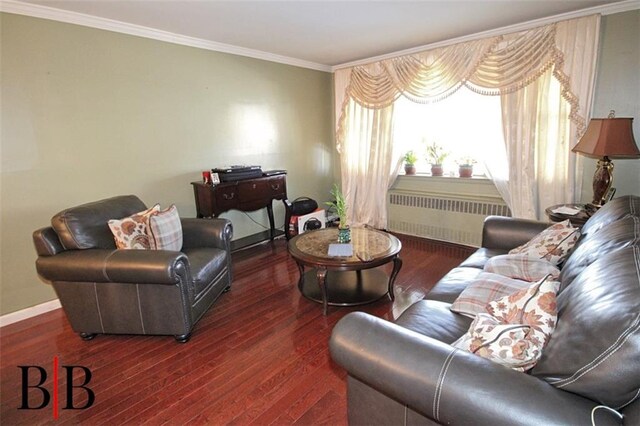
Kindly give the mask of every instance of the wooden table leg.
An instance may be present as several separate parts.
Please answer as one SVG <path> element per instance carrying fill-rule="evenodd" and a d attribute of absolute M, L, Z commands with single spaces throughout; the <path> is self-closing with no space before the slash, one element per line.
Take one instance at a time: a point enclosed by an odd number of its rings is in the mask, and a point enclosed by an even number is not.
<path fill-rule="evenodd" d="M 326 316 L 328 313 L 328 302 L 327 298 L 326 279 L 327 269 L 323 267 L 317 267 L 317 282 L 321 292 L 323 304 L 323 314 Z"/>
<path fill-rule="evenodd" d="M 298 283 L 298 288 L 302 293 L 304 281 L 304 265 L 300 264 L 301 263 L 296 263 L 297 266 L 299 271 L 300 275 Z"/>
<path fill-rule="evenodd" d="M 388 289 L 389 295 L 392 301 L 396 300 L 395 299 L 394 290 L 393 286 L 396 278 L 402 266 L 402 261 L 399 256 L 397 256 L 393 258 L 393 264 L 394 264 L 392 272 L 389 279 L 389 287 Z"/>
<path fill-rule="evenodd" d="M 273 240 L 275 237 L 275 228 L 272 203 L 271 200 L 267 206 L 266 205 L 270 228 L 270 240 Z M 289 224 L 285 224 L 286 227 Z"/>

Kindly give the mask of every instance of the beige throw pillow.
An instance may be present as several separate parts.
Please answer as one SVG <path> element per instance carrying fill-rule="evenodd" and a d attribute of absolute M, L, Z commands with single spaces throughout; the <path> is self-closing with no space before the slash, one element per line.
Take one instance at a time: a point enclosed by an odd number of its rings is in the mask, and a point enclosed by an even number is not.
<path fill-rule="evenodd" d="M 528 242 L 520 246 L 509 251 L 509 254 L 525 254 L 532 258 L 541 259 L 545 259 L 557 266 L 564 259 L 580 237 L 580 232 L 578 228 L 573 228 L 568 219 L 566 221 L 554 224 L 537 235 Z"/>
<path fill-rule="evenodd" d="M 515 293 L 489 303 L 487 310 L 488 314 L 478 314 L 467 333 L 451 345 L 466 350 L 488 359 L 519 371 L 525 371 L 531 369 L 541 357 L 543 349 L 555 328 L 557 318 L 556 295 L 560 282 L 544 279 Z"/>
<path fill-rule="evenodd" d="M 149 217 L 160 210 L 160 205 L 157 204 L 148 209 L 125 218 L 118 220 L 109 220 L 108 225 L 114 237 L 117 249 L 152 249 L 152 244 L 148 230 Z"/>

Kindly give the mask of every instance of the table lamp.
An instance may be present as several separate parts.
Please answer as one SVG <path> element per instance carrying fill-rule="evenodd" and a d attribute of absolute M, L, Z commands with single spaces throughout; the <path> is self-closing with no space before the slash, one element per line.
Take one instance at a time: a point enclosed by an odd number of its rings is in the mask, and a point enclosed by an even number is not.
<path fill-rule="evenodd" d="M 613 182 L 613 164 L 609 158 L 640 158 L 640 151 L 636 145 L 633 134 L 632 123 L 633 118 L 615 118 L 615 111 L 612 110 L 607 118 L 595 118 L 591 120 L 586 131 L 572 151 L 583 154 L 590 157 L 599 159 L 593 180 L 593 199 L 591 206 L 598 208 L 605 204 Z"/>

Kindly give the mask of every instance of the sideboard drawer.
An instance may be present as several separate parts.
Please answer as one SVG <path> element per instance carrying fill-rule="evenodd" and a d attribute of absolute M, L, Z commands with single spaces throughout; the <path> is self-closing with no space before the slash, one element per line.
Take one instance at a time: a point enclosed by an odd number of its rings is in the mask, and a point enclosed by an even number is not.
<path fill-rule="evenodd" d="M 239 193 L 238 189 L 236 185 L 219 185 L 215 192 L 215 201 L 216 205 L 214 211 L 218 214 L 224 211 L 237 208 L 239 201 Z"/>
<path fill-rule="evenodd" d="M 286 180 L 284 175 L 276 176 L 269 179 L 268 183 L 270 196 L 275 199 L 282 199 L 286 198 Z"/>
<path fill-rule="evenodd" d="M 252 202 L 261 200 L 270 201 L 272 198 L 270 194 L 269 180 L 265 179 L 254 179 L 256 180 L 240 181 L 238 183 L 238 191 L 240 195 L 240 200 L 244 203 Z"/>

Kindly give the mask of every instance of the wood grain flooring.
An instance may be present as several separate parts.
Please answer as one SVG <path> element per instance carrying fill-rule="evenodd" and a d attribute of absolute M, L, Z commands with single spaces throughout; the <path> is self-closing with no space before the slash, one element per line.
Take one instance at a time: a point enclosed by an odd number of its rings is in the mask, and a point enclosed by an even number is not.
<path fill-rule="evenodd" d="M 0 329 L 1 372 L 0 393 L 1 404 L 0 421 L 3 425 L 67 424 L 140 424 L 199 425 L 203 424 L 308 425 L 342 425 L 347 423 L 345 372 L 331 361 L 328 351 L 328 341 L 333 325 L 348 313 L 358 309 L 391 321 L 414 302 L 421 299 L 442 276 L 471 253 L 469 249 L 401 235 L 403 265 L 395 285 L 396 300 L 392 303 L 388 297 L 371 304 L 354 308 L 330 307 L 328 316 L 322 316 L 322 306 L 303 297 L 297 289 L 298 271 L 286 248 L 286 241 L 282 239 L 233 253 L 234 278 L 232 290 L 221 297 L 195 327 L 191 340 L 186 344 L 178 344 L 170 337 L 100 335 L 90 342 L 82 341 L 70 328 L 62 311 L 56 310 Z M 21 366 L 42 366 L 49 373 L 42 387 L 52 394 L 54 357 L 64 366 L 84 366 L 91 370 L 92 377 L 87 386 L 95 393 L 95 402 L 87 409 L 64 409 L 67 397 L 65 369 L 58 369 L 58 419 L 54 420 L 53 403 L 40 410 L 21 410 Z M 87 392 L 76 387 L 72 398 L 77 408 L 87 403 Z M 42 403 L 43 392 L 32 387 L 28 392 L 30 407 Z M 86 376 L 79 368 L 72 369 L 75 385 L 81 384 Z M 29 385 L 36 385 L 40 375 L 31 368 Z"/>

